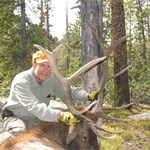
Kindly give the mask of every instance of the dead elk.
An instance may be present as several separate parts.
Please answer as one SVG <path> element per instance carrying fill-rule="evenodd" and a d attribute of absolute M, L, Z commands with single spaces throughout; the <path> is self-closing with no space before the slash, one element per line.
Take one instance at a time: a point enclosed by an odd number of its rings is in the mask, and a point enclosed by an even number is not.
<path fill-rule="evenodd" d="M 80 120 L 80 122 L 75 124 L 71 126 L 69 126 L 64 123 L 60 122 L 41 122 L 38 128 L 33 129 L 26 133 L 21 133 L 18 135 L 5 141 L 5 142 L 0 145 L 0 149 L 3 150 L 33 150 L 31 149 L 38 150 L 52 150 L 57 149 L 61 150 L 66 149 L 71 150 L 75 149 L 82 150 L 89 150 L 87 149 L 94 150 L 98 150 L 99 148 L 97 140 L 97 136 L 95 134 L 91 129 L 89 124 L 88 123 L 85 119 Z"/>
<path fill-rule="evenodd" d="M 120 121 L 120 119 L 108 117 L 109 116 L 106 117 L 103 113 L 99 112 L 95 113 L 91 113 L 93 112 L 89 110 L 80 116 L 76 116 L 79 121 L 79 122 L 71 126 L 69 126 L 62 122 L 45 122 L 41 121 L 37 127 L 25 133 L 20 133 L 20 134 L 8 139 L 1 144 L 0 146 L 0 150 L 57 150 L 55 149 L 64 150 L 99 150 L 99 146 L 98 144 L 97 137 L 105 139 L 110 139 L 113 137 L 106 137 L 101 135 L 99 131 L 100 130 L 102 130 L 111 133 L 119 133 L 120 131 L 117 132 L 104 129 L 103 128 L 96 125 L 98 118 L 104 118 L 108 120 L 119 121 Z M 78 107 L 78 109 L 81 110 L 83 109 L 83 106 Z M 94 105 L 92 102 L 88 109 Z"/>

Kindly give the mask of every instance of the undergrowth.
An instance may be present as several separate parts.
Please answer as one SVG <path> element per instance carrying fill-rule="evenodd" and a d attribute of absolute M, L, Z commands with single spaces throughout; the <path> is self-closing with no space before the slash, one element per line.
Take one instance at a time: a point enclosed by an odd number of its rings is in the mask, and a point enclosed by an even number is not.
<path fill-rule="evenodd" d="M 107 128 L 107 129 L 115 131 L 122 130 L 123 130 L 123 132 L 118 134 L 116 134 L 116 137 L 112 139 L 108 140 L 101 140 L 101 150 L 149 150 L 150 148 L 150 120 L 140 120 L 138 121 L 132 120 L 125 122 L 117 122 L 107 121 L 103 121 L 103 127 Z M 113 112 L 109 112 L 109 115 L 113 117 L 120 118 L 126 118 L 129 116 L 146 112 L 149 110 L 133 110 L 132 112 L 127 110 L 123 110 L 121 111 Z M 108 136 L 113 136 L 109 134 L 102 132 L 103 135 Z"/>

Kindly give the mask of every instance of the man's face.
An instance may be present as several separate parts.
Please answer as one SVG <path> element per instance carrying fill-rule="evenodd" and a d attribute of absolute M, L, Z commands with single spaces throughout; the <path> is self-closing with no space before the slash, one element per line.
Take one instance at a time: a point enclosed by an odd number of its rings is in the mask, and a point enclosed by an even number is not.
<path fill-rule="evenodd" d="M 42 83 L 42 81 L 44 81 L 49 77 L 51 73 L 51 69 L 49 63 L 48 62 L 40 63 L 39 64 L 35 62 L 32 64 L 32 65 L 34 69 L 32 70 L 34 70 L 35 78 L 36 79 L 38 83 Z"/>

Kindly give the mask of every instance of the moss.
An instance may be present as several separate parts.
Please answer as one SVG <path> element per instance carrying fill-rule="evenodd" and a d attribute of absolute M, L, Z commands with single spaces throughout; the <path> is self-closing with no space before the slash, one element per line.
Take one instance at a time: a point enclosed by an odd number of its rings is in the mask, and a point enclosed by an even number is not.
<path fill-rule="evenodd" d="M 124 140 L 127 141 L 132 141 L 130 140 L 134 141 L 136 139 L 136 135 L 134 131 L 132 130 L 127 130 L 124 132 L 125 133 L 121 135 Z"/>
<path fill-rule="evenodd" d="M 118 136 L 116 138 L 109 140 L 105 141 L 107 140 L 101 140 L 101 146 L 102 150 L 122 150 L 123 149 L 123 145 L 122 144 L 123 140 L 122 137 Z"/>
<path fill-rule="evenodd" d="M 145 131 L 145 136 L 146 134 L 147 140 L 148 138 L 150 142 L 150 131 Z"/>
<path fill-rule="evenodd" d="M 150 143 L 144 143 L 142 149 L 145 150 L 150 150 Z"/>
<path fill-rule="evenodd" d="M 141 150 L 149 150 L 150 148 L 150 120 L 143 120 L 139 121 L 131 120 L 127 122 L 115 122 L 107 121 L 103 122 L 103 127 L 108 129 L 111 130 L 124 130 L 124 132 L 119 134 L 116 135 L 118 136 L 114 139 L 108 140 L 101 140 L 101 144 L 102 150 L 117 150 L 128 149 L 132 149 L 134 146 L 134 149 L 138 149 L 140 147 Z M 133 110 L 132 112 L 123 110 L 123 111 L 112 112 L 108 114 L 108 115 L 119 118 L 125 118 L 131 115 L 143 113 L 145 111 L 141 110 Z M 107 133 L 101 132 L 106 136 L 110 136 L 110 134 L 105 134 Z M 131 145 L 133 147 L 128 147 Z M 145 113 L 147 111 L 146 109 Z"/>

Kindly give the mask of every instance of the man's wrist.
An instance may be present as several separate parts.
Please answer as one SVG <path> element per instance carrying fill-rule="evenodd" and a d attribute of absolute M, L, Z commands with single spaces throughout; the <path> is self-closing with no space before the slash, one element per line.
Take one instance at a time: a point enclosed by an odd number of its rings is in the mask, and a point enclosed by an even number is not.
<path fill-rule="evenodd" d="M 63 114 L 61 113 L 63 112 L 59 112 L 57 118 L 58 121 L 61 121 L 61 118 Z"/>

